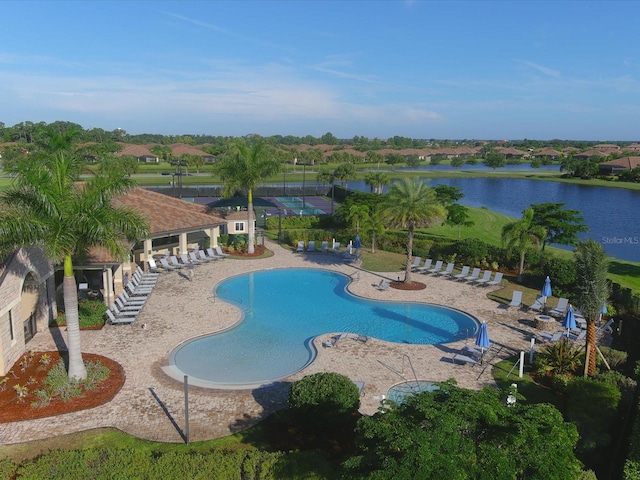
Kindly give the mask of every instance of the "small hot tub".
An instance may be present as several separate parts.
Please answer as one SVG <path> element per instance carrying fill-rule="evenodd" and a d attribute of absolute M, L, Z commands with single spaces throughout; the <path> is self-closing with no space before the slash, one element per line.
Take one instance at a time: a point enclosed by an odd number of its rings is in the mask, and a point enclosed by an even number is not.
<path fill-rule="evenodd" d="M 403 404 L 407 397 L 414 395 L 418 393 L 434 391 L 440 389 L 434 382 L 426 381 L 408 381 L 403 383 L 392 386 L 387 393 L 387 400 L 393 401 L 394 403 Z"/>

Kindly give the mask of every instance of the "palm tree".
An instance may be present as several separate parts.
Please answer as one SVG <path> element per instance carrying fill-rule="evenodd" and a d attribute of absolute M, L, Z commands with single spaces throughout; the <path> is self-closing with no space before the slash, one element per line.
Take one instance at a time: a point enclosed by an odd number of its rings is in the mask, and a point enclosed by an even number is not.
<path fill-rule="evenodd" d="M 80 184 L 76 183 L 80 169 L 80 160 L 69 153 L 61 150 L 35 161 L 29 159 L 18 163 L 12 172 L 13 184 L 0 198 L 8 212 L 0 225 L 0 250 L 6 252 L 26 246 L 40 247 L 53 264 L 62 263 L 64 272 L 63 283 L 64 302 L 67 326 L 67 344 L 69 356 L 68 378 L 77 380 L 86 378 L 86 369 L 82 359 L 79 328 L 77 288 L 73 268 L 74 258 L 84 258 L 91 247 L 102 247 L 114 258 L 125 258 L 129 250 L 129 243 L 147 237 L 149 230 L 145 219 L 131 210 L 115 207 L 112 203 L 113 198 L 123 194 L 134 186 L 133 182 L 120 173 L 114 172 L 97 175 Z"/>
<path fill-rule="evenodd" d="M 356 234 L 360 234 L 360 224 L 368 218 L 370 213 L 369 206 L 365 204 L 357 204 L 350 207 L 348 215 L 347 220 L 350 221 L 356 230 Z"/>
<path fill-rule="evenodd" d="M 376 204 L 369 212 L 367 216 L 362 221 L 362 227 L 363 233 L 371 237 L 371 253 L 375 253 L 376 243 L 376 239 L 384 233 L 385 229 L 385 220 L 382 214 L 382 209 Z"/>
<path fill-rule="evenodd" d="M 525 256 L 528 249 L 535 247 L 539 248 L 546 236 L 546 230 L 542 227 L 534 223 L 534 212 L 532 208 L 528 208 L 523 211 L 523 215 L 521 219 L 503 226 L 501 237 L 503 244 L 511 248 L 516 248 L 520 254 L 520 261 L 518 282 L 522 282 L 522 276 L 524 269 Z"/>
<path fill-rule="evenodd" d="M 223 157 L 216 166 L 216 171 L 224 182 L 223 197 L 230 197 L 240 190 L 246 190 L 248 202 L 248 254 L 254 254 L 255 232 L 253 201 L 253 190 L 257 188 L 264 178 L 276 174 L 280 169 L 280 162 L 272 156 L 263 140 L 259 139 L 249 144 L 242 140 L 237 141 Z"/>
<path fill-rule="evenodd" d="M 365 183 L 371 187 L 372 193 L 382 194 L 383 186 L 388 185 L 389 181 L 388 177 L 386 173 L 377 171 L 378 172 L 371 172 L 366 175 L 364 179 Z"/>
<path fill-rule="evenodd" d="M 408 232 L 404 283 L 410 282 L 412 252 L 415 228 L 429 225 L 446 214 L 444 207 L 436 199 L 435 191 L 416 178 L 406 178 L 401 181 L 393 184 L 386 196 L 385 201 L 384 216 L 395 228 L 406 228 Z"/>
<path fill-rule="evenodd" d="M 593 239 L 577 243 L 575 254 L 576 276 L 574 301 L 577 307 L 582 313 L 587 322 L 585 375 L 595 374 L 596 364 L 596 323 L 607 300 L 608 292 L 608 283 L 607 279 L 608 267 L 608 260 L 602 246 Z"/>

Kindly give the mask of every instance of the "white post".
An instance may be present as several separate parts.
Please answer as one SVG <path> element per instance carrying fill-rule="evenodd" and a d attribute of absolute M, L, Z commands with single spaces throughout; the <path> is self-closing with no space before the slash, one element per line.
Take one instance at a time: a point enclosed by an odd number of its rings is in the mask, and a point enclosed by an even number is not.
<path fill-rule="evenodd" d="M 521 351 L 520 354 L 519 377 L 520 378 L 524 377 L 523 376 L 524 365 L 525 353 L 524 351 Z"/>
<path fill-rule="evenodd" d="M 529 355 L 529 362 L 530 364 L 533 363 L 534 353 L 535 337 L 532 337 L 531 340 Z"/>

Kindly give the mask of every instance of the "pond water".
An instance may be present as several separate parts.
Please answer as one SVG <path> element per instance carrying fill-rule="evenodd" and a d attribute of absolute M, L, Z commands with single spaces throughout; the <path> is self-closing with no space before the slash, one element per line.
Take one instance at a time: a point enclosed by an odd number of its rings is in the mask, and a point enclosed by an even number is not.
<path fill-rule="evenodd" d="M 580 235 L 581 239 L 591 238 L 601 243 L 608 254 L 619 259 L 640 262 L 640 208 L 640 192 L 622 189 L 522 179 L 500 178 L 448 178 L 430 179 L 424 178 L 425 182 L 432 186 L 442 184 L 459 188 L 464 194 L 461 204 L 474 207 L 485 207 L 491 210 L 517 218 L 521 217 L 522 211 L 533 203 L 562 202 L 566 204 L 565 208 L 579 210 L 582 214 L 590 230 Z M 368 192 L 369 188 L 363 181 L 349 182 L 350 188 Z"/>

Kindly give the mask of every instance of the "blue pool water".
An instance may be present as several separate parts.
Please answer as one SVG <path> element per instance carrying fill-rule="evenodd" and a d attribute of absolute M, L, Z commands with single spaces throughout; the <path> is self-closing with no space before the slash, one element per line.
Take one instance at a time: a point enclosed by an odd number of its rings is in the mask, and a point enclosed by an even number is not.
<path fill-rule="evenodd" d="M 350 294 L 346 289 L 351 278 L 343 274 L 317 269 L 275 269 L 240 275 L 221 282 L 215 292 L 216 298 L 237 305 L 243 312 L 244 319 L 234 328 L 220 333 L 191 340 L 174 349 L 169 363 L 199 383 L 208 382 L 213 386 L 232 388 L 252 387 L 282 379 L 302 369 L 312 361 L 315 355 L 312 343 L 314 336 L 333 332 L 350 332 L 392 342 L 415 344 L 436 344 L 454 341 L 461 331 L 473 336 L 478 325 L 473 317 L 455 309 L 425 304 L 368 300 Z M 354 340 L 347 338 L 340 342 Z"/>
<path fill-rule="evenodd" d="M 425 392 L 425 391 L 430 392 L 440 389 L 435 383 L 426 381 L 408 381 L 403 383 L 395 385 L 388 390 L 387 395 L 387 400 L 392 401 L 398 404 L 403 404 L 409 396 L 412 396 L 418 393 Z"/>

